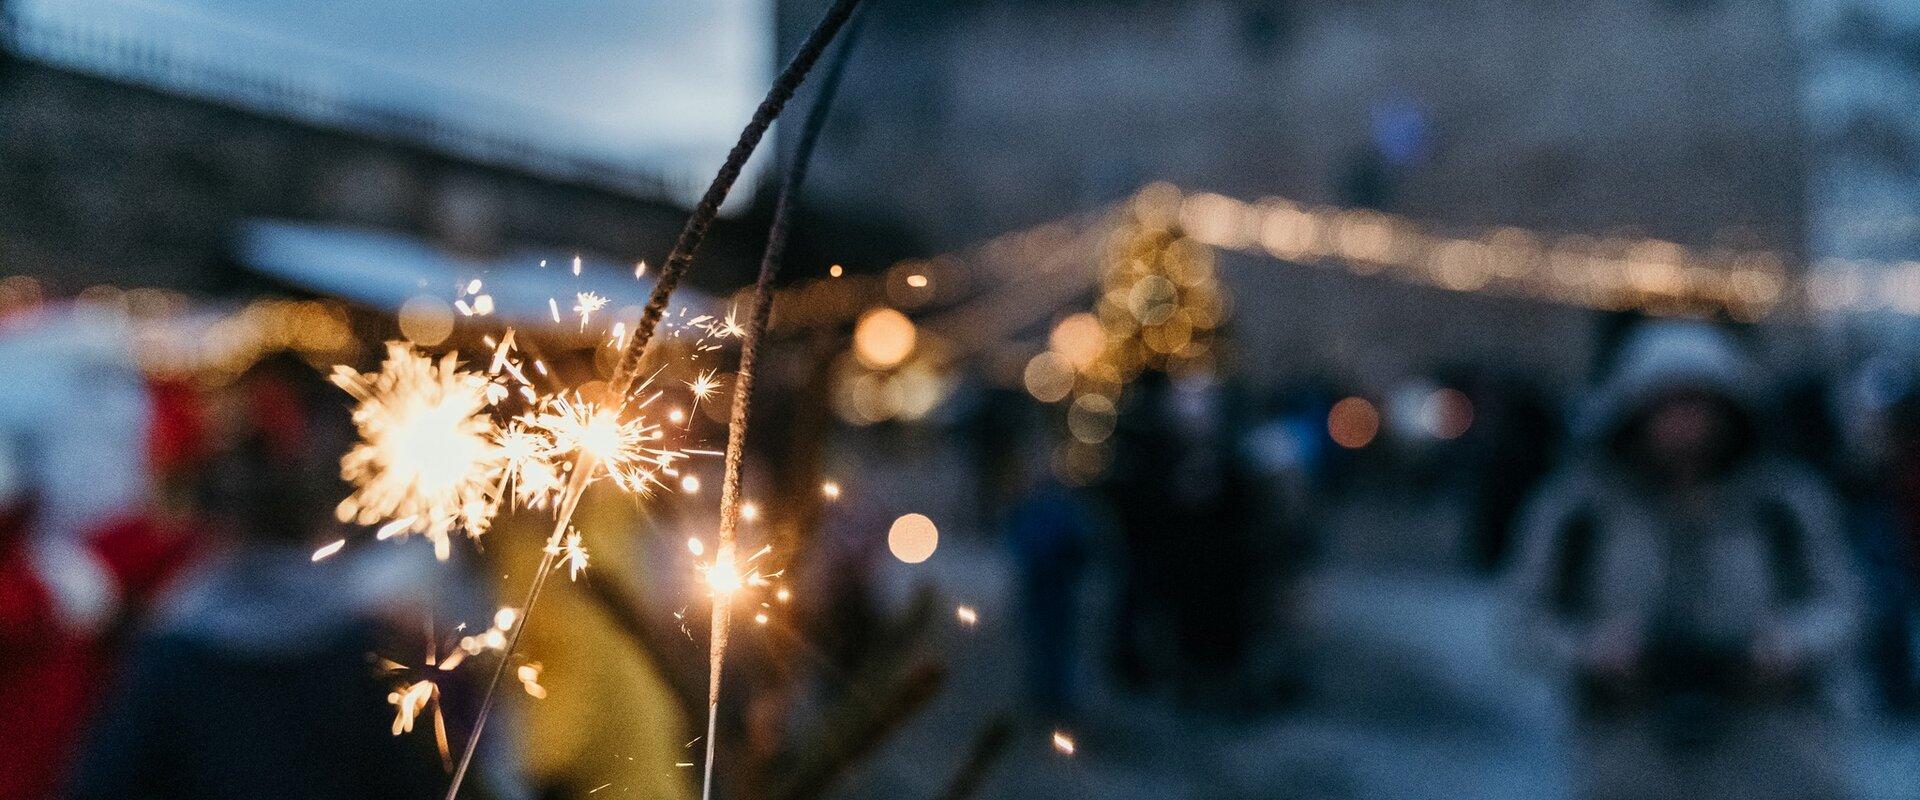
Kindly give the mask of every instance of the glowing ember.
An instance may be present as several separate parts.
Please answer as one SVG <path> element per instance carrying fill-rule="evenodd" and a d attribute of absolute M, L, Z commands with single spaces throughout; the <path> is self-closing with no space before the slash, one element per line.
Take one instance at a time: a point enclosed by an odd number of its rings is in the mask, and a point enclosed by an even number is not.
<path fill-rule="evenodd" d="M 1076 743 L 1070 735 L 1063 731 L 1055 730 L 1052 734 L 1052 743 L 1055 750 L 1061 754 L 1070 756 L 1074 754 L 1076 749 Z"/>
<path fill-rule="evenodd" d="M 311 560 L 317 562 L 329 557 L 340 551 L 345 545 L 345 539 L 340 539 L 332 542 L 317 549 L 312 555 Z"/>
<path fill-rule="evenodd" d="M 592 314 L 601 310 L 609 303 L 608 299 L 593 292 L 582 292 L 576 294 L 576 303 L 572 309 L 580 317 L 580 326 L 583 330 L 589 321 Z"/>

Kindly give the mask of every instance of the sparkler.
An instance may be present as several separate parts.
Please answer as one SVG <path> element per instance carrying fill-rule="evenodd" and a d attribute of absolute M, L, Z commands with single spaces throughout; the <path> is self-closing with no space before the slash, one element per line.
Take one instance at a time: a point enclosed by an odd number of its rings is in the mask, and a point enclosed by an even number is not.
<path fill-rule="evenodd" d="M 742 502 L 740 488 L 745 438 L 759 344 L 764 337 L 771 315 L 773 280 L 782 265 L 792 211 L 814 147 L 857 36 L 857 28 L 848 33 L 812 105 L 776 201 L 775 212 L 754 289 L 736 372 L 724 465 L 717 553 L 709 578 L 714 587 L 709 648 L 709 693 L 702 800 L 711 800 L 719 693 L 731 619 L 731 594 L 740 581 L 734 563 Z M 837 4 L 834 10 L 850 15 L 857 0 Z M 729 313 L 728 326 L 735 325 Z"/>
<path fill-rule="evenodd" d="M 586 551 L 567 531 L 584 489 L 592 480 L 605 476 L 629 491 L 644 492 L 659 484 L 658 475 L 669 470 L 677 454 L 658 445 L 659 430 L 631 413 L 659 395 L 634 403 L 641 361 L 674 293 L 749 156 L 860 1 L 837 0 L 777 79 L 677 238 L 630 338 L 614 340 L 621 353 L 610 382 L 611 403 L 603 406 L 567 394 L 541 399 L 507 356 L 511 334 L 499 344 L 488 373 L 462 372 L 452 354 L 436 362 L 405 345 L 391 344 L 381 371 L 368 376 L 340 367 L 333 380 L 360 401 L 354 415 L 362 440 L 343 460 L 343 473 L 357 488 L 339 508 L 339 516 L 369 525 L 386 519 L 389 533 L 420 532 L 432 539 L 438 558 L 447 559 L 454 529 L 478 537 L 507 498 L 532 506 L 554 505 L 556 521 L 530 583 L 519 621 L 507 635 L 445 798 L 456 799 L 490 715 L 496 692 L 546 580 L 564 557 L 573 575 L 586 564 Z M 747 331 L 728 447 L 720 548 L 706 574 L 715 593 L 704 797 L 710 797 L 714 725 L 730 595 L 759 576 L 741 576 L 732 533 L 739 517 L 739 463 L 754 346 L 766 326 L 771 275 L 777 269 L 792 196 L 847 51 L 843 48 L 829 85 L 822 90 L 785 183 L 756 293 L 755 315 Z M 519 381 L 519 392 L 535 409 L 501 428 L 488 410 L 511 393 L 489 375 Z M 607 302 L 596 294 L 579 293 L 574 306 L 582 328 Z M 420 711 L 417 683 L 396 694 L 396 707 L 406 714 Z M 711 392 L 713 375 L 706 374 L 690 389 Z M 559 304 L 549 297 L 549 313 L 559 322 Z M 571 271 L 578 276 L 582 264 L 576 256 Z"/>
<path fill-rule="evenodd" d="M 366 375 L 344 366 L 337 366 L 331 380 L 359 402 L 351 416 L 361 439 L 342 459 L 342 476 L 357 488 L 335 508 L 337 518 L 366 526 L 388 520 L 383 537 L 410 532 L 422 533 L 432 542 L 438 560 L 449 558 L 451 534 L 456 528 L 476 537 L 483 534 L 499 503 L 493 491 L 505 462 L 491 438 L 493 424 L 488 414 L 488 381 L 484 376 L 460 370 L 452 353 L 436 361 L 401 343 L 390 343 L 380 371 Z"/>

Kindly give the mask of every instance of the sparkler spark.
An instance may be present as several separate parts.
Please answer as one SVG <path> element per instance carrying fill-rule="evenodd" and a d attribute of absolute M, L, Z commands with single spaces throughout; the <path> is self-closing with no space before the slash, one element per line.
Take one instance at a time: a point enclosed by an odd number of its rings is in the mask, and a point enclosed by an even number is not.
<path fill-rule="evenodd" d="M 578 574 L 587 567 L 589 559 L 588 552 L 582 544 L 582 535 L 576 531 L 568 534 L 567 539 L 557 547 L 557 555 L 561 564 L 567 568 L 569 573 L 569 579 L 577 581 Z"/>
<path fill-rule="evenodd" d="M 693 407 L 696 411 L 701 401 L 709 398 L 718 388 L 717 370 L 709 369 L 697 375 L 693 381 L 685 381 L 693 397 Z"/>
<path fill-rule="evenodd" d="M 493 424 L 488 413 L 487 377 L 460 369 L 455 353 L 435 360 L 400 342 L 389 343 L 380 371 L 368 374 L 339 365 L 330 379 L 358 401 L 352 417 L 361 439 L 341 460 L 341 475 L 357 487 L 336 509 L 337 518 L 366 526 L 388 520 L 384 534 L 421 533 L 432 541 L 437 558 L 444 560 L 450 556 L 451 534 L 456 528 L 476 537 L 484 533 L 499 504 L 492 492 L 502 460 L 491 440 Z"/>
<path fill-rule="evenodd" d="M 1067 733 L 1060 730 L 1054 730 L 1051 735 L 1053 748 L 1062 755 L 1073 756 L 1076 750 L 1076 741 Z"/>
<path fill-rule="evenodd" d="M 437 696 L 439 689 L 430 681 L 422 680 L 390 693 L 387 697 L 388 702 L 395 706 L 396 714 L 392 726 L 392 734 L 396 736 L 412 731 L 417 720 Z"/>
<path fill-rule="evenodd" d="M 572 309 L 580 317 L 580 327 L 583 331 L 592 314 L 599 311 L 608 305 L 608 299 L 594 292 L 589 291 L 576 293 L 576 303 Z"/>
<path fill-rule="evenodd" d="M 566 393 L 549 398 L 535 411 L 518 419 L 517 423 L 539 435 L 540 457 L 556 465 L 571 460 L 585 459 L 580 468 L 591 469 L 588 481 L 606 476 L 624 490 L 644 495 L 663 485 L 658 476 L 686 456 L 685 452 L 661 446 L 664 436 L 659 427 L 640 415 L 622 419 L 620 409 L 583 400 L 575 393 Z"/>

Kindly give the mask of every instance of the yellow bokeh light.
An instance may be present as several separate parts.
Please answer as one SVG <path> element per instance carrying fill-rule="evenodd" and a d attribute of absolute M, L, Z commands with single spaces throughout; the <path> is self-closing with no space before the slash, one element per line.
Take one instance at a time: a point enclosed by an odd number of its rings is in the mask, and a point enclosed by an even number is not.
<path fill-rule="evenodd" d="M 419 295 L 408 300 L 399 308 L 398 323 L 402 336 L 418 345 L 430 347 L 444 342 L 453 332 L 455 321 L 455 313 L 450 303 L 440 298 L 429 295 Z"/>
<path fill-rule="evenodd" d="M 924 562 L 934 553 L 938 545 L 938 531 L 932 520 L 923 514 L 911 513 L 897 518 L 890 528 L 888 535 L 888 546 L 891 553 L 902 562 L 912 564 Z"/>
<path fill-rule="evenodd" d="M 854 352 L 861 362 L 870 368 L 881 369 L 892 367 L 902 362 L 912 353 L 918 335 L 914 323 L 898 310 L 882 307 L 867 311 L 859 320 L 854 331 Z"/>
<path fill-rule="evenodd" d="M 1049 347 L 1077 370 L 1084 370 L 1098 359 L 1105 344 L 1105 332 L 1098 319 L 1092 313 L 1080 312 L 1062 319 L 1054 328 L 1049 337 Z"/>
<path fill-rule="evenodd" d="M 1050 351 L 1041 353 L 1028 362 L 1023 375 L 1024 385 L 1032 396 L 1043 402 L 1055 402 L 1065 398 L 1072 390 L 1074 383 L 1074 373 L 1070 366 L 1060 357 Z"/>

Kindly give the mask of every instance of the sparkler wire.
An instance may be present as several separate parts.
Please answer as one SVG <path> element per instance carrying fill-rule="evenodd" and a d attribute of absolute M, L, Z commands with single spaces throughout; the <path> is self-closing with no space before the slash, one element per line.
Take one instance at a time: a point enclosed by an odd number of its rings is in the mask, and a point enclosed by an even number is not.
<path fill-rule="evenodd" d="M 779 191 L 752 298 L 733 390 L 720 503 L 721 514 L 715 568 L 734 569 L 738 525 L 741 513 L 740 481 L 758 348 L 769 324 L 773 298 L 772 283 L 783 262 L 794 208 L 816 144 L 860 29 L 857 21 L 848 30 L 825 75 L 804 124 Z M 712 778 L 715 757 L 717 708 L 731 619 L 731 603 L 717 592 L 712 609 L 709 662 L 709 687 L 702 800 L 711 800 Z"/>
<path fill-rule="evenodd" d="M 661 267 L 655 286 L 609 384 L 622 398 L 630 389 L 645 351 L 675 289 L 691 264 L 722 204 L 752 152 L 840 29 L 844 26 L 861 0 L 836 0 L 777 78 L 686 223 Z"/>
<path fill-rule="evenodd" d="M 653 292 L 608 384 L 623 404 L 632 388 L 647 348 L 675 289 L 698 251 L 720 207 L 753 151 L 840 29 L 844 26 L 861 0 L 836 0 L 777 78 L 688 219 L 660 271 Z M 576 461 L 570 482 L 562 497 L 554 530 L 532 581 L 517 626 L 511 634 L 486 689 L 476 721 L 445 796 L 447 800 L 455 800 L 476 751 L 482 730 L 493 706 L 499 681 L 512 657 L 555 559 L 558 545 L 578 503 L 591 466 L 589 455 L 583 451 Z M 707 772 L 710 779 L 713 744 L 709 734 Z M 718 667 L 710 681 L 717 693 Z M 724 636 L 724 628 L 716 628 L 717 635 Z M 709 779 L 703 793 L 711 788 Z"/>

